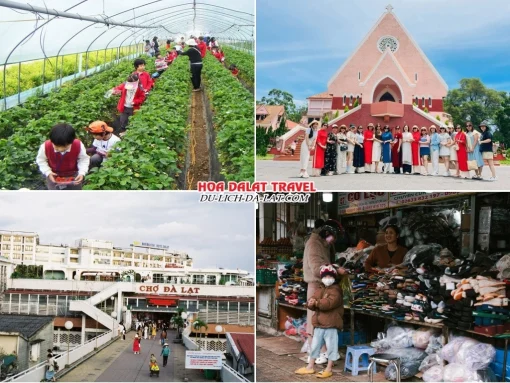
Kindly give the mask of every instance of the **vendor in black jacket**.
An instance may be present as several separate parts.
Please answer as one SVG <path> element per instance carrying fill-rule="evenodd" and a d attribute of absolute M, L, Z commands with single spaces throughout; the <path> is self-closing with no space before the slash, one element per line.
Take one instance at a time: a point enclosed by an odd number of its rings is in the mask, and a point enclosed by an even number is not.
<path fill-rule="evenodd" d="M 202 60 L 201 53 L 199 49 L 197 48 L 197 44 L 194 39 L 189 39 L 186 44 L 190 47 L 186 52 L 178 51 L 178 55 L 185 55 L 189 57 L 190 63 L 191 79 L 193 86 L 193 91 L 200 91 L 201 82 Z"/>

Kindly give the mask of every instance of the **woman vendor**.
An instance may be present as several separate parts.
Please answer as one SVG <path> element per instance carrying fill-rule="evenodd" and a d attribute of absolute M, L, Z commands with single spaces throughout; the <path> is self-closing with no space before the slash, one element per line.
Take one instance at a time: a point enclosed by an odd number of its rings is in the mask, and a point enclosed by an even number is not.
<path fill-rule="evenodd" d="M 365 262 L 365 271 L 370 272 L 376 272 L 375 268 L 383 269 L 392 266 L 401 264 L 408 250 L 404 247 L 398 245 L 398 239 L 400 235 L 400 231 L 396 225 L 388 225 L 385 230 L 385 238 L 386 244 L 374 248 Z"/>
<path fill-rule="evenodd" d="M 323 265 L 331 264 L 330 255 L 330 248 L 333 247 L 339 233 L 340 227 L 336 221 L 332 220 L 327 220 L 323 225 L 313 231 L 305 245 L 303 260 L 303 269 L 304 281 L 308 284 L 307 291 L 307 300 L 311 298 L 319 287 L 321 282 L 320 269 Z M 312 317 L 314 312 L 311 310 L 307 310 L 307 333 L 309 336 L 308 340 L 310 345 L 312 340 L 313 334 Z M 319 358 L 314 362 L 317 364 L 322 364 L 327 362 L 324 348 L 321 353 Z M 339 275 L 347 273 L 344 268 L 338 268 L 337 271 Z"/>

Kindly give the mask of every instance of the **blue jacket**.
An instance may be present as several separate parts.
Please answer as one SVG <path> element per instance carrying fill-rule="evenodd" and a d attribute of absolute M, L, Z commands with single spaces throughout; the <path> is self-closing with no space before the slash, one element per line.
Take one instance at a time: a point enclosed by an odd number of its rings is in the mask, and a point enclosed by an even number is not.
<path fill-rule="evenodd" d="M 440 140 L 438 132 L 431 135 L 431 141 L 430 145 L 432 150 L 434 151 L 438 151 L 440 147 Z"/>

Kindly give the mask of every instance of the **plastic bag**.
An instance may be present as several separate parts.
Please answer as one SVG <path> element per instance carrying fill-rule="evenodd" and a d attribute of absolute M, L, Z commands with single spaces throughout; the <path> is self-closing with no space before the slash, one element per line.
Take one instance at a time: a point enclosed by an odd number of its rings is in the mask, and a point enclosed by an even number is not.
<path fill-rule="evenodd" d="M 473 339 L 461 336 L 460 337 L 456 337 L 452 339 L 449 343 L 444 346 L 441 352 L 441 357 L 450 363 L 462 363 L 462 359 L 457 358 L 458 354 L 462 347 L 462 351 L 466 349 L 464 347 L 473 345 L 478 342 Z"/>
<path fill-rule="evenodd" d="M 429 328 L 420 328 L 414 332 L 412 337 L 413 341 L 413 346 L 420 349 L 426 349 L 428 346 L 431 336 L 433 336 L 435 332 L 435 331 Z"/>
<path fill-rule="evenodd" d="M 421 363 L 427 355 L 424 351 L 413 347 L 407 348 L 390 348 L 383 353 L 393 355 L 399 357 L 402 363 L 405 362 L 414 361 L 418 363 L 417 370 Z"/>
<path fill-rule="evenodd" d="M 435 336 L 437 335 L 432 335 L 429 340 L 429 343 L 425 351 L 426 353 L 430 355 L 431 354 L 438 353 L 442 348 L 444 344 L 444 337 L 441 335 Z"/>
<path fill-rule="evenodd" d="M 432 367 L 424 372 L 423 377 L 423 381 L 426 382 L 442 382 L 443 380 L 443 374 L 444 370 L 443 366 L 439 365 Z"/>
<path fill-rule="evenodd" d="M 414 246 L 411 250 L 408 251 L 403 260 L 402 265 L 407 265 L 411 264 L 413 267 L 417 267 L 423 264 L 430 265 L 433 263 L 435 255 L 438 255 L 442 248 L 443 247 L 438 244 L 433 243 L 431 244 Z"/>
<path fill-rule="evenodd" d="M 418 373 L 420 364 L 418 361 L 410 360 L 401 363 L 400 373 L 401 375 L 401 379 L 407 379 L 412 377 Z M 396 369 L 395 365 L 389 364 L 385 371 L 385 379 L 392 381 L 396 381 L 397 376 Z"/>
<path fill-rule="evenodd" d="M 485 343 L 478 343 L 473 345 L 465 350 L 465 353 L 461 354 L 462 360 L 466 366 L 470 366 L 474 370 L 481 370 L 486 369 L 489 365 L 494 359 L 496 354 L 496 349 L 492 345 Z"/>
<path fill-rule="evenodd" d="M 310 348 L 310 343 L 307 341 L 305 341 L 301 349 L 301 353 L 310 353 L 311 349 Z"/>
<path fill-rule="evenodd" d="M 389 339 L 389 343 L 391 348 L 404 348 L 413 347 L 413 335 L 415 331 L 411 328 L 398 326 L 393 326 L 388 328 L 387 333 L 387 338 Z"/>
<path fill-rule="evenodd" d="M 498 382 L 498 379 L 494 373 L 491 368 L 488 368 L 477 371 L 477 378 L 473 381 L 478 382 Z"/>
<path fill-rule="evenodd" d="M 438 354 L 434 353 L 429 355 L 424 358 L 419 367 L 420 372 L 421 371 L 425 371 L 433 367 L 433 366 L 440 365 L 441 361 L 442 361 Z"/>
<path fill-rule="evenodd" d="M 477 376 L 477 372 L 472 370 L 468 369 L 465 365 L 457 363 L 452 363 L 444 367 L 443 374 L 443 381 L 448 382 L 472 382 L 476 381 Z"/>
<path fill-rule="evenodd" d="M 377 350 L 376 352 L 382 352 L 390 348 L 391 347 L 388 338 L 386 338 L 386 334 L 383 332 L 379 332 L 377 336 L 377 340 L 372 341 L 369 345 Z"/>
<path fill-rule="evenodd" d="M 495 266 L 498 271 L 499 271 L 498 278 L 498 279 L 502 279 L 508 276 L 509 272 L 508 273 L 508 269 L 510 269 L 510 254 L 506 254 L 508 255 L 505 255 L 497 262 Z"/>

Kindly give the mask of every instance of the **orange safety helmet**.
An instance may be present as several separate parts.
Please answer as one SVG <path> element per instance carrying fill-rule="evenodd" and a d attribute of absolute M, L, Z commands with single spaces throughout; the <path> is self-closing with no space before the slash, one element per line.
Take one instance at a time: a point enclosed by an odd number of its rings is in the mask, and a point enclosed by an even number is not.
<path fill-rule="evenodd" d="M 87 131 L 93 134 L 97 134 L 106 133 L 104 132 L 110 133 L 114 131 L 114 129 L 113 128 L 108 126 L 104 121 L 93 121 L 86 129 Z"/>

